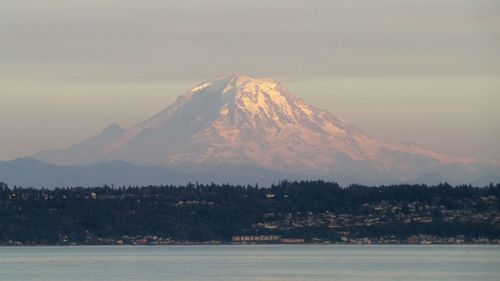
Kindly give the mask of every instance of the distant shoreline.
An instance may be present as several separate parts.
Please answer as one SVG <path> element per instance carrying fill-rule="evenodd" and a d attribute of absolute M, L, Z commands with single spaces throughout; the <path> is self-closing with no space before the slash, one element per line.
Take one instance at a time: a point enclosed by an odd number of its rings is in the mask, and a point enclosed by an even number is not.
<path fill-rule="evenodd" d="M 10 188 L 0 184 L 0 244 L 8 246 L 39 245 L 169 245 L 258 244 L 427 244 L 500 244 L 500 185 L 483 188 L 468 186 L 453 187 L 445 184 L 436 186 L 418 186 L 407 185 L 370 187 L 357 185 L 344 188 L 335 183 L 318 181 L 286 182 L 264 189 L 250 186 L 208 185 L 132 187 L 115 189 L 108 187 L 43 190 L 24 188 Z"/>
<path fill-rule="evenodd" d="M 23 248 L 36 247 L 110 247 L 141 247 L 170 246 L 500 246 L 500 243 L 472 243 L 468 242 L 464 243 L 437 243 L 433 244 L 417 243 L 394 243 L 390 244 L 372 243 L 361 243 L 357 244 L 351 243 L 339 243 L 335 242 L 327 243 L 317 243 L 309 242 L 293 244 L 285 243 L 238 243 L 226 242 L 216 243 L 194 242 L 188 242 L 184 243 L 156 244 L 36 244 L 10 245 L 4 244 L 0 245 L 0 248 L 15 247 Z"/>

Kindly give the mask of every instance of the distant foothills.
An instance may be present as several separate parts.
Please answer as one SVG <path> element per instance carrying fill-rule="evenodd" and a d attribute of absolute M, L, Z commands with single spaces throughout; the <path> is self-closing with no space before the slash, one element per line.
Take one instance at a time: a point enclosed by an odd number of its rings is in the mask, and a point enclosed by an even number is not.
<path fill-rule="evenodd" d="M 441 185 L 411 185 L 373 186 L 351 185 L 344 188 L 333 182 L 317 181 L 305 181 L 297 182 L 283 181 L 269 187 L 208 184 L 192 184 L 177 186 L 110 187 L 37 189 L 32 188 L 10 187 L 0 182 L 0 245 L 157 245 L 207 243 L 211 244 L 228 243 L 327 243 L 366 244 L 458 244 L 467 243 L 500 244 L 500 184 L 482 187 Z"/>

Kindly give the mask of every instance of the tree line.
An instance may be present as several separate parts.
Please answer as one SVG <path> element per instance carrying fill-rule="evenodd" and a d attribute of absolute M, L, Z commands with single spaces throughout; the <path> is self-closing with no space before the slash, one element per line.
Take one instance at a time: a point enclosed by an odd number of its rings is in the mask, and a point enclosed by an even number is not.
<path fill-rule="evenodd" d="M 192 183 L 182 186 L 132 186 L 115 188 L 110 186 L 43 189 L 12 187 L 0 182 L 0 243 L 11 241 L 38 244 L 58 244 L 64 241 L 83 243 L 91 237 L 103 237 L 115 239 L 125 236 L 137 236 L 156 235 L 182 241 L 230 241 L 233 235 L 252 234 L 257 232 L 312 239 L 316 237 L 332 240 L 338 239 L 340 230 L 313 225 L 283 230 L 258 230 L 254 225 L 267 221 L 270 214 L 282 219 L 287 214 L 295 215 L 332 213 L 359 216 L 368 216 L 375 205 L 382 202 L 388 206 L 399 206 L 398 212 L 408 215 L 409 212 L 428 211 L 435 220 L 431 223 L 392 223 L 375 226 L 354 226 L 348 229 L 363 236 L 390 235 L 430 234 L 500 237 L 500 228 L 497 221 L 457 222 L 451 223 L 441 219 L 443 210 L 467 210 L 481 214 L 485 212 L 496 213 L 500 208 L 500 184 L 483 187 L 474 187 L 469 185 L 455 186 L 441 184 L 432 186 L 422 185 L 363 186 L 358 184 L 342 187 L 335 182 L 317 181 L 283 181 L 266 188 L 224 184 L 202 184 Z"/>

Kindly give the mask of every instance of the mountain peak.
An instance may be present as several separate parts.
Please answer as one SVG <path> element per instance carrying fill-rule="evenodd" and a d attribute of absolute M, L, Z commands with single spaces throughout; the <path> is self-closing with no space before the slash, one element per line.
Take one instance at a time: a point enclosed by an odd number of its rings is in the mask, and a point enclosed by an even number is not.
<path fill-rule="evenodd" d="M 238 87 L 248 84 L 251 84 L 257 86 L 264 86 L 270 84 L 278 84 L 274 79 L 268 78 L 256 78 L 244 75 L 236 74 L 231 74 L 233 75 L 229 75 L 223 76 L 218 80 L 227 81 L 227 86 Z"/>
<path fill-rule="evenodd" d="M 201 100 L 205 103 L 210 103 L 217 102 L 218 112 L 225 116 L 229 113 L 239 112 L 238 115 L 249 115 L 251 118 L 257 116 L 261 120 L 270 118 L 275 121 L 284 118 L 295 123 L 299 117 L 310 116 L 313 110 L 300 99 L 290 94 L 286 88 L 276 81 L 268 78 L 254 78 L 243 75 L 231 74 L 229 75 L 223 75 L 199 84 L 186 93 L 186 94 L 179 102 L 183 104 L 193 99 Z M 207 97 L 204 99 L 195 97 L 200 96 Z"/>
<path fill-rule="evenodd" d="M 110 134 L 112 135 L 121 133 L 126 130 L 125 129 L 115 122 L 111 124 L 103 129 L 102 133 L 107 135 Z"/>
<path fill-rule="evenodd" d="M 249 93 L 254 93 L 256 88 L 267 88 L 274 87 L 279 84 L 275 80 L 268 78 L 253 78 L 249 76 L 237 74 L 228 74 L 226 75 L 222 75 L 201 83 L 197 85 L 187 92 L 188 95 L 193 94 L 205 92 L 218 92 L 226 94 L 231 93 L 236 93 L 239 91 L 230 91 L 237 88 L 240 91 L 246 90 Z"/>

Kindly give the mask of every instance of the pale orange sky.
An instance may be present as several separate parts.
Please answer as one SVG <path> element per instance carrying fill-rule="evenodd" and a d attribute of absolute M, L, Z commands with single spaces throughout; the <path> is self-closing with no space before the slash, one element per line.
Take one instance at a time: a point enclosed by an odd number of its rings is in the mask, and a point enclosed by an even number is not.
<path fill-rule="evenodd" d="M 257 1 L 144 1 L 116 0 L 97 1 L 29 0 L 1 1 L 3 6 L 0 12 L 0 159 L 4 160 L 27 155 L 39 150 L 62 148 L 95 134 L 113 121 L 127 127 L 147 118 L 168 105 L 179 95 L 199 82 L 224 73 L 239 73 L 257 77 L 272 77 L 281 81 L 295 94 L 315 106 L 327 109 L 381 139 L 394 142 L 411 141 L 448 153 L 477 157 L 484 160 L 500 160 L 500 114 L 496 107 L 500 102 L 500 2 L 480 0 L 404 1 L 301 1 L 294 0 Z"/>

